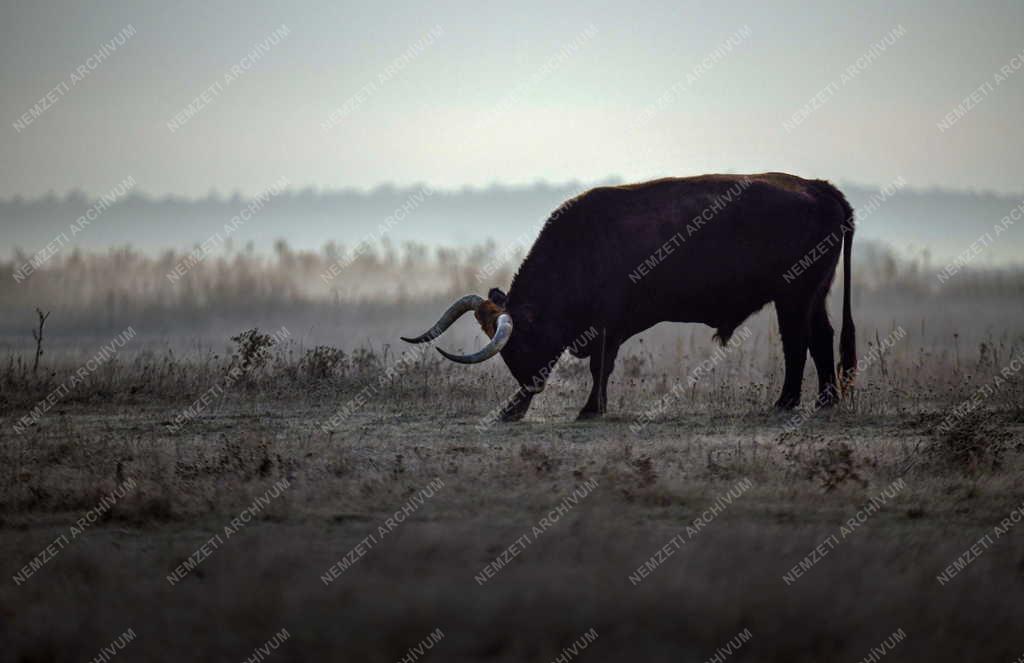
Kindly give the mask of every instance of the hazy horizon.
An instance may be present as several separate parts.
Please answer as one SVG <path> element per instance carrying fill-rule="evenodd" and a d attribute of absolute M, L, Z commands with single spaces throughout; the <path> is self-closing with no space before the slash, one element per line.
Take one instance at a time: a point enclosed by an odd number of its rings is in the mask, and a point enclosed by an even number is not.
<path fill-rule="evenodd" d="M 332 246 L 401 246 L 408 242 L 430 247 L 465 249 L 492 244 L 495 252 L 529 248 L 540 229 L 540 225 L 560 204 L 595 183 L 505 185 L 449 190 L 418 186 L 383 186 L 368 190 L 340 189 L 328 191 L 298 190 L 281 181 L 255 198 L 238 195 L 210 195 L 194 198 L 145 196 L 125 182 L 97 202 L 81 192 L 33 199 L 0 199 L 0 217 L 4 222 L 9 256 L 20 250 L 38 259 L 53 254 L 68 256 L 72 248 L 99 253 L 111 247 L 129 247 L 149 253 L 192 249 L 217 233 L 228 233 L 224 248 L 272 253 L 281 239 L 293 250 L 321 252 Z M 975 267 L 1022 265 L 1024 238 L 1013 226 L 1024 205 L 1017 196 L 914 189 L 898 180 L 879 188 L 841 185 L 857 214 L 858 242 L 870 241 L 882 244 L 904 258 L 918 259 L 926 255 L 940 263 L 952 260 L 983 239 L 985 248 L 970 260 Z M 244 220 L 237 216 L 251 205 L 257 209 Z M 1007 229 L 994 228 L 1004 220 Z"/>
<path fill-rule="evenodd" d="M 284 189 L 287 194 L 296 195 L 332 195 L 343 194 L 372 195 L 383 190 L 409 190 L 424 187 L 442 193 L 482 192 L 490 190 L 520 190 L 534 188 L 562 189 L 591 188 L 604 185 L 624 184 L 669 177 L 685 177 L 710 173 L 680 173 L 640 179 L 631 179 L 613 174 L 586 181 L 576 178 L 560 180 L 537 179 L 532 181 L 514 182 L 496 181 L 443 186 L 424 180 L 415 180 L 406 182 L 384 181 L 362 186 L 339 184 L 335 186 L 323 187 L 293 183 Z M 235 199 L 249 200 L 259 195 L 260 191 L 247 192 L 237 188 L 228 191 L 213 187 L 203 193 L 187 194 L 171 191 L 150 191 L 141 186 L 133 186 L 131 195 L 154 201 L 171 200 L 186 202 L 199 202 L 210 199 L 225 200 Z M 982 188 L 943 186 L 903 186 L 904 191 L 921 194 L 948 194 L 1009 199 L 1024 199 L 1024 183 L 1017 190 L 1003 191 Z M 117 182 L 113 182 L 106 189 L 93 191 L 77 186 L 61 190 L 50 189 L 30 195 L 15 193 L 0 196 L 0 203 L 11 203 L 18 200 L 27 203 L 40 201 L 50 197 L 63 198 L 81 196 L 90 201 L 96 201 L 113 189 Z M 847 179 L 821 178 L 808 174 L 790 173 L 810 179 L 828 179 L 841 189 L 849 187 L 868 190 L 882 189 L 889 182 L 863 182 Z M 726 169 L 714 172 L 720 174 L 749 174 Z"/>

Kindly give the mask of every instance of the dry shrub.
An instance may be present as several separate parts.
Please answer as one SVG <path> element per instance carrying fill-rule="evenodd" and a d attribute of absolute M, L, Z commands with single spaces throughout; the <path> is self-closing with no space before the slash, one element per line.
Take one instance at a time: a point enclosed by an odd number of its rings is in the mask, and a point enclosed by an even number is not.
<path fill-rule="evenodd" d="M 235 345 L 230 361 L 229 372 L 236 368 L 247 376 L 262 369 L 266 364 L 270 349 L 275 345 L 275 341 L 270 335 L 261 333 L 258 328 L 252 328 L 230 338 Z"/>
<path fill-rule="evenodd" d="M 520 449 L 520 458 L 528 465 L 532 466 L 537 475 L 549 474 L 554 468 L 555 464 L 550 455 L 540 444 L 532 443 L 525 443 Z"/>
<path fill-rule="evenodd" d="M 806 467 L 808 478 L 816 479 L 826 492 L 831 491 L 849 481 L 854 482 L 865 488 L 868 482 L 861 474 L 860 465 L 854 457 L 852 447 L 846 441 L 829 441 L 825 445 L 814 450 L 814 454 Z"/>
<path fill-rule="evenodd" d="M 344 368 L 347 358 L 345 352 L 337 348 L 319 345 L 307 351 L 301 360 L 299 367 L 302 375 L 311 380 L 325 380 L 335 375 L 339 369 Z"/>
<path fill-rule="evenodd" d="M 641 487 L 648 487 L 654 484 L 658 478 L 658 474 L 650 455 L 644 455 L 631 461 L 630 464 L 631 468 L 635 473 Z"/>
<path fill-rule="evenodd" d="M 824 443 L 814 442 L 802 444 L 803 440 L 799 439 L 785 443 L 784 458 L 791 463 L 797 475 L 808 480 L 816 481 L 825 492 L 830 492 L 850 481 L 866 488 L 868 482 L 862 474 L 865 463 L 854 458 L 853 449 L 849 443 L 839 440 L 830 440 Z"/>
<path fill-rule="evenodd" d="M 939 469 L 974 474 L 987 471 L 995 471 L 1001 468 L 1012 437 L 1011 432 L 994 424 L 991 420 L 991 416 L 977 410 L 958 418 L 949 426 L 937 426 L 934 431 L 932 443 L 927 447 L 925 453 L 929 461 Z"/>

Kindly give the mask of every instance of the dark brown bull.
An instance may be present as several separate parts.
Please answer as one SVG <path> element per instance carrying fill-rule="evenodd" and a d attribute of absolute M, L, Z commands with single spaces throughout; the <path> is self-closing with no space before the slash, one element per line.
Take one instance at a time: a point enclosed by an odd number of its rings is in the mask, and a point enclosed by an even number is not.
<path fill-rule="evenodd" d="M 595 188 L 566 203 L 548 220 L 513 280 L 508 296 L 495 287 L 486 299 L 470 294 L 456 301 L 429 332 L 406 341 L 416 343 L 434 339 L 463 314 L 472 310 L 491 342 L 474 355 L 458 356 L 439 350 L 447 358 L 460 363 L 478 363 L 500 353 L 519 385 L 519 392 L 502 410 L 502 420 L 517 420 L 523 417 L 533 396 L 542 390 L 548 373 L 561 353 L 590 327 L 600 333 L 573 354 L 590 358 L 593 387 L 579 418 L 598 416 L 606 411 L 607 382 L 622 342 L 662 321 L 704 323 L 717 329 L 716 337 L 724 344 L 744 320 L 770 302 L 775 302 L 785 358 L 785 380 L 776 407 L 791 408 L 799 404 L 804 366 L 808 349 L 819 373 L 819 404 L 832 405 L 839 393 L 833 356 L 833 332 L 825 302 L 842 249 L 844 256 L 844 297 L 839 370 L 845 381 L 851 380 L 856 362 L 855 335 L 850 302 L 850 279 L 853 212 L 841 192 L 824 180 L 808 180 L 780 172 L 755 175 L 710 175 Z"/>

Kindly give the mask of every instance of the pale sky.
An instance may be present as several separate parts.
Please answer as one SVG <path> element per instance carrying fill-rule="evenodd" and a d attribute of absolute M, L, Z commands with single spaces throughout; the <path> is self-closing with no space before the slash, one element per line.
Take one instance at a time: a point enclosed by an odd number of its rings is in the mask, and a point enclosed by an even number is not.
<path fill-rule="evenodd" d="M 632 180 L 668 175 L 775 170 L 879 186 L 903 176 L 908 186 L 1022 192 L 1024 188 L 1024 2 L 985 2 L 733 3 L 728 7 L 682 2 L 520 2 L 502 10 L 479 2 L 369 3 L 322 1 L 278 3 L 200 2 L 11 2 L 0 7 L 0 196 L 63 193 L 75 187 L 99 195 L 130 175 L 145 193 L 198 196 L 212 191 L 256 193 L 284 177 L 296 188 L 372 187 L 385 182 L 443 187 L 601 180 L 613 175 Z M 289 32 L 174 134 L 166 123 L 283 24 Z M 67 81 L 79 66 L 129 24 L 136 33 L 20 131 L 13 126 L 49 91 Z M 845 83 L 842 73 L 897 27 L 903 33 Z M 935 125 L 983 84 L 980 100 L 944 133 Z M 386 68 L 434 28 L 439 35 L 390 78 Z M 322 125 L 372 80 L 378 86 L 329 130 Z M 789 132 L 782 125 L 824 88 L 824 102 Z M 1017 68 L 997 85 L 993 78 L 1005 64 Z M 659 104 L 660 96 L 675 85 L 674 98 Z M 645 109 L 656 111 L 637 127 Z"/>

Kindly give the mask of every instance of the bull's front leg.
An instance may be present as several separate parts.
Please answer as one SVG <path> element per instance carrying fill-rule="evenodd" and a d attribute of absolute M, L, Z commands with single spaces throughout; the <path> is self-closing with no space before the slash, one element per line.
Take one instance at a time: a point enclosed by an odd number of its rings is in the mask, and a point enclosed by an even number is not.
<path fill-rule="evenodd" d="M 500 421 L 505 422 L 513 422 L 521 420 L 525 415 L 535 393 L 521 386 L 514 396 L 502 407 L 499 417 Z"/>

